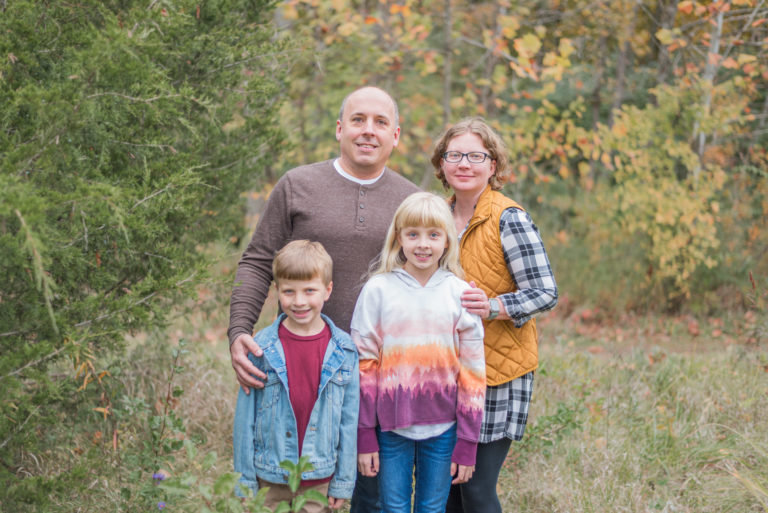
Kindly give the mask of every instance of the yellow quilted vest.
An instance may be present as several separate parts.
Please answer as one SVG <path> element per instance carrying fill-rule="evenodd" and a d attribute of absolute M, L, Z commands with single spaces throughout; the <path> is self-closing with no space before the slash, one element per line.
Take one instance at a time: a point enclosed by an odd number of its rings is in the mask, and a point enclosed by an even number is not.
<path fill-rule="evenodd" d="M 518 290 L 517 285 L 507 269 L 501 244 L 499 224 L 502 211 L 511 207 L 522 209 L 519 204 L 487 186 L 481 195 L 460 244 L 460 260 L 468 281 L 473 281 L 490 297 Z M 496 386 L 512 380 L 537 368 L 538 364 L 538 341 L 535 320 L 531 319 L 520 328 L 516 328 L 511 320 L 483 321 L 485 329 L 484 341 L 486 365 L 486 380 L 488 386 Z"/>

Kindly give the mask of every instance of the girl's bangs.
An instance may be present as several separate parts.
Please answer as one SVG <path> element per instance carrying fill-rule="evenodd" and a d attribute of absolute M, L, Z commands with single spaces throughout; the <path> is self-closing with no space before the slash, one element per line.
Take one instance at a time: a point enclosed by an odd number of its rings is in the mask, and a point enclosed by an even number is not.
<path fill-rule="evenodd" d="M 403 212 L 398 224 L 398 229 L 405 227 L 435 227 L 445 229 L 447 220 L 437 208 L 435 208 L 427 202 L 423 202 L 420 208 L 413 208 Z"/>

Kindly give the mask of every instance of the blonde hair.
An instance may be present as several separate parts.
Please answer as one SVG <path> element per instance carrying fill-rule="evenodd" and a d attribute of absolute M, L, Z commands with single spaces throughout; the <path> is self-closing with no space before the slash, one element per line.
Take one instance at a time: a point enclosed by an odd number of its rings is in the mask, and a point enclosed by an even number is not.
<path fill-rule="evenodd" d="M 496 168 L 494 173 L 489 179 L 492 190 L 500 190 L 511 173 L 508 150 L 500 136 L 480 117 L 463 119 L 445 131 L 437 142 L 431 159 L 435 172 L 435 176 L 440 179 L 446 190 L 450 188 L 442 169 L 443 155 L 447 150 L 449 143 L 456 137 L 468 133 L 474 134 L 480 138 L 491 159 L 496 162 Z"/>
<path fill-rule="evenodd" d="M 332 259 L 321 243 L 307 240 L 295 240 L 290 242 L 277 252 L 273 260 L 272 267 L 273 276 L 276 284 L 281 280 L 311 280 L 318 277 L 323 281 L 324 285 L 328 285 L 332 279 Z"/>
<path fill-rule="evenodd" d="M 438 267 L 451 272 L 463 279 L 463 271 L 460 265 L 459 256 L 458 238 L 452 214 L 446 201 L 435 194 L 424 192 L 418 192 L 410 195 L 402 202 L 396 211 L 388 230 L 383 248 L 377 265 L 372 274 L 390 272 L 395 269 L 403 267 L 406 261 L 398 236 L 403 228 L 410 227 L 440 228 L 445 231 L 447 238 L 447 246 L 439 260 Z"/>

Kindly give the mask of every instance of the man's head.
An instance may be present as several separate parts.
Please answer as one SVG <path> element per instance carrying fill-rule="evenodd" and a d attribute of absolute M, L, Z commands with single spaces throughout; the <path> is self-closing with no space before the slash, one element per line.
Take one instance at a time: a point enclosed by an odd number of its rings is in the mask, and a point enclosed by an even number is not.
<path fill-rule="evenodd" d="M 363 87 L 349 94 L 342 103 L 336 130 L 336 137 L 340 144 L 341 166 L 347 172 L 358 178 L 369 179 L 379 176 L 399 139 L 400 130 L 398 109 L 395 101 L 388 93 L 376 87 Z"/>
<path fill-rule="evenodd" d="M 285 245 L 274 257 L 272 268 L 281 309 L 286 315 L 285 325 L 292 333 L 308 335 L 317 333 L 324 325 L 320 313 L 325 301 L 330 297 L 332 286 L 332 259 L 320 243 L 306 240 L 296 240 Z"/>

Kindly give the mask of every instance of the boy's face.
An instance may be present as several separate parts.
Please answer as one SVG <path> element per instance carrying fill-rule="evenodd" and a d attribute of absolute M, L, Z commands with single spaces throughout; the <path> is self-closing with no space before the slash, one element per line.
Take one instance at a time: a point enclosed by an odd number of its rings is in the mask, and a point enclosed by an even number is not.
<path fill-rule="evenodd" d="M 324 322 L 320 315 L 324 302 L 328 300 L 332 289 L 332 283 L 325 284 L 319 276 L 308 280 L 298 280 L 280 279 L 276 286 L 281 309 L 287 315 L 283 325 L 294 334 L 307 336 L 319 333 L 324 328 Z"/>

